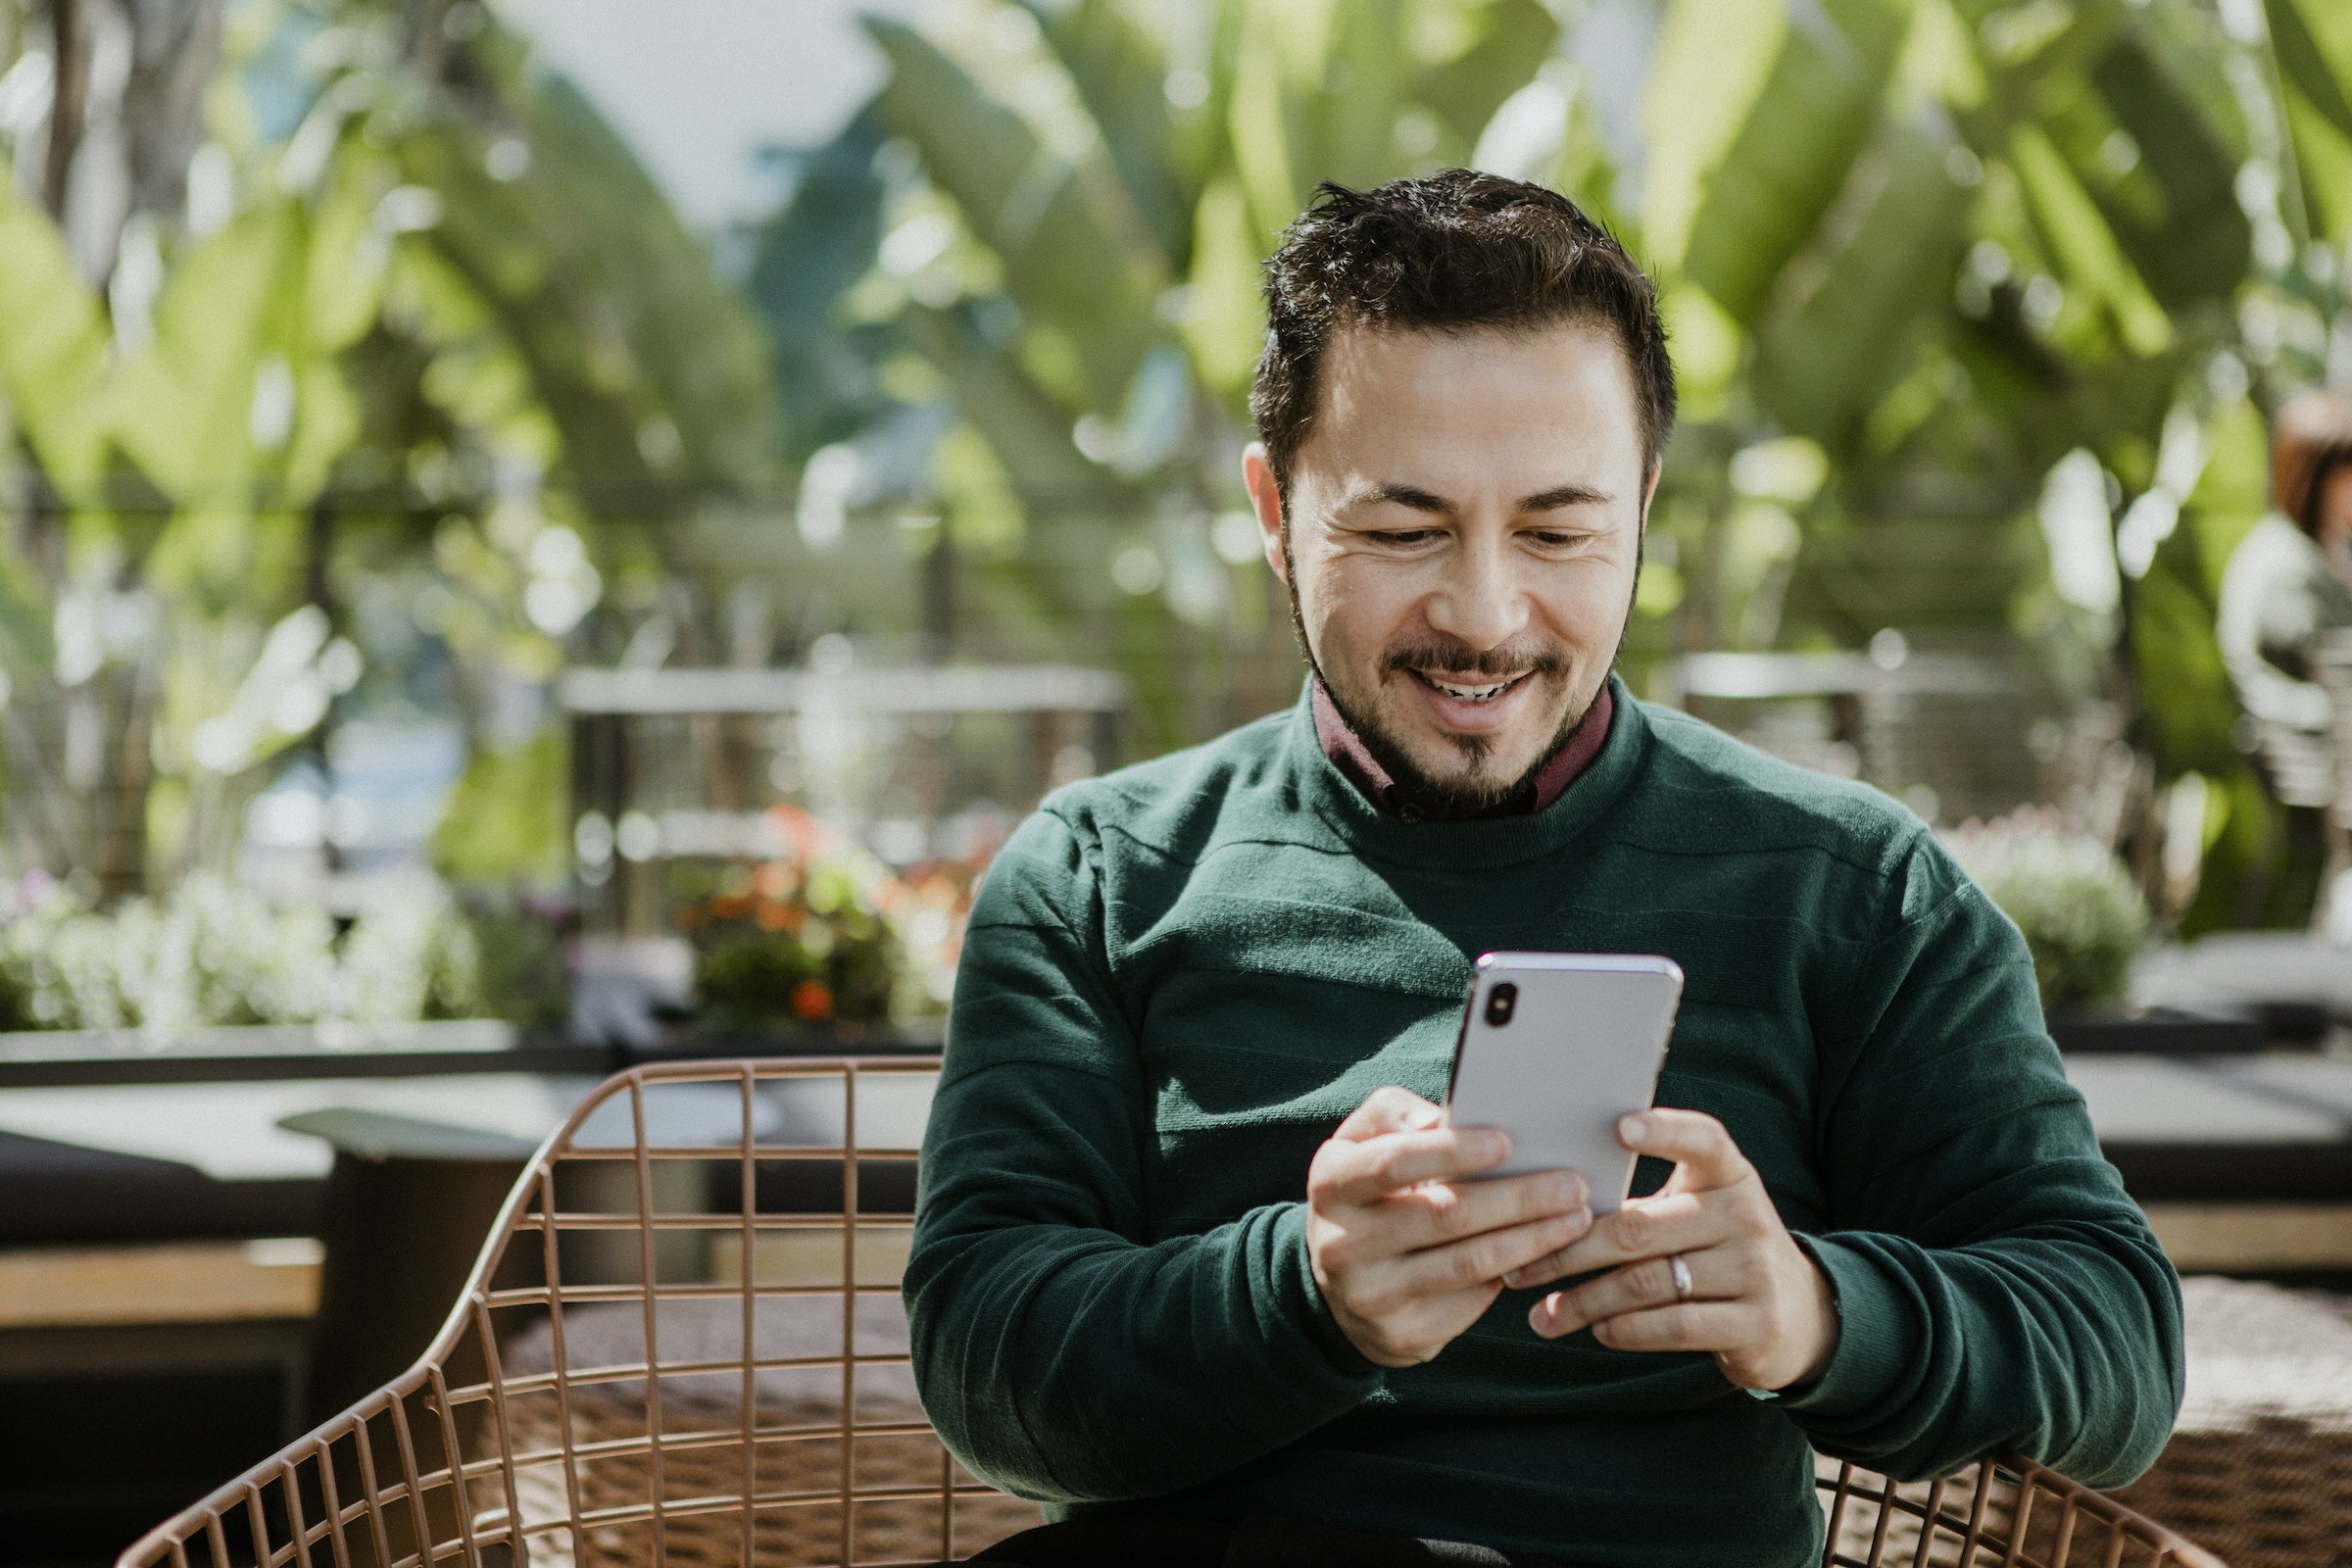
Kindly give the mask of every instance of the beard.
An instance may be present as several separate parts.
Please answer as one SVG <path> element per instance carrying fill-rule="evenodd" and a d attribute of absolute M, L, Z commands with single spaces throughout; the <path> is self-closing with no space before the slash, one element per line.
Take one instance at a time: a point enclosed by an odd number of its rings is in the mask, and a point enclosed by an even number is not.
<path fill-rule="evenodd" d="M 1618 639 L 1599 679 L 1580 703 L 1571 699 L 1553 736 L 1529 764 L 1507 779 L 1487 772 L 1494 737 L 1446 735 L 1443 740 L 1469 763 L 1462 775 L 1437 778 L 1412 760 L 1398 735 L 1382 724 L 1365 704 L 1354 703 L 1322 669 L 1306 630 L 1286 514 L 1281 539 L 1287 596 L 1298 644 L 1312 673 L 1343 719 L 1396 786 L 1420 799 L 1441 818 L 1470 818 L 1492 813 L 1533 788 L 1536 780 L 1579 735 L 1621 657 L 1632 623 L 1645 549 L 1645 531 L 1638 539 L 1633 590 L 1629 593 Z M 1484 652 L 1439 634 L 1395 643 L 1380 657 L 1380 679 L 1414 679 L 1413 669 L 1434 669 L 1490 679 L 1519 675 L 1549 682 L 1564 681 L 1574 664 L 1564 650 L 1553 644 L 1509 642 Z"/>
<path fill-rule="evenodd" d="M 1377 710 L 1349 701 L 1318 666 L 1314 672 L 1340 714 L 1396 786 L 1425 803 L 1435 815 L 1449 819 L 1485 815 L 1533 791 L 1535 780 L 1578 735 L 1598 698 L 1598 686 L 1580 704 L 1572 701 L 1553 734 L 1527 766 L 1507 776 L 1492 771 L 1495 735 L 1444 735 L 1441 740 L 1464 764 L 1459 772 L 1440 777 L 1416 762 L 1397 734 L 1380 721 Z M 1394 646 L 1380 658 L 1382 680 L 1416 678 L 1413 670 L 1441 671 L 1446 678 L 1526 679 L 1556 687 L 1567 680 L 1572 663 L 1558 649 L 1503 646 L 1482 652 L 1446 639 L 1423 638 Z"/>

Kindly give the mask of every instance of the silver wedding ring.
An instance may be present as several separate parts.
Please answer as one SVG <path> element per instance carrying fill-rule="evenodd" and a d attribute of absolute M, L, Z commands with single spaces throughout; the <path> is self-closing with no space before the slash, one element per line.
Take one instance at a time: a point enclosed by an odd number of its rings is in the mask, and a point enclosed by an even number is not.
<path fill-rule="evenodd" d="M 1691 1299 L 1694 1288 L 1691 1274 L 1683 1256 L 1679 1253 L 1670 1255 L 1669 1259 L 1677 1302 L 1688 1302 Z"/>

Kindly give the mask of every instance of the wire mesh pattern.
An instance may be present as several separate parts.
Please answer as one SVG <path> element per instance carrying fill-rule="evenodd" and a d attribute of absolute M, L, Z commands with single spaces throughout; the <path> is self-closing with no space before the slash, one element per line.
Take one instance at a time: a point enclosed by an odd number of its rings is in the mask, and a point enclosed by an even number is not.
<path fill-rule="evenodd" d="M 454 1313 L 415 1368 L 288 1448 L 149 1534 L 124 1553 L 117 1568 L 710 1568 L 931 1563 L 968 1553 L 1041 1521 L 1035 1505 L 1001 1494 L 962 1470 L 939 1443 L 916 1401 L 899 1283 L 910 1242 L 914 1164 L 935 1067 L 917 1059 L 658 1064 L 618 1074 L 588 1097 L 533 1161 L 507 1201 Z M 1825 1459 L 1818 1475 L 1830 1531 L 1824 1568 L 2219 1568 L 2210 1553 L 2117 1503 L 2024 1460 L 2002 1460 L 1934 1484 L 1902 1485 Z"/>
<path fill-rule="evenodd" d="M 1822 1568 L 2219 1568 L 2225 1565 L 2212 1552 L 2114 1500 L 2023 1458 L 2011 1456 L 1968 1467 L 1936 1482 L 1898 1483 L 1853 1465 L 1817 1457 L 1816 1476 L 1829 1525 Z"/>
<path fill-rule="evenodd" d="M 869 1059 L 646 1065 L 614 1077 L 584 1101 L 527 1170 L 501 1214 L 455 1312 L 416 1365 L 403 1377 L 133 1544 L 119 1568 L 619 1568 L 928 1563 L 968 1553 L 1041 1520 L 1038 1509 L 971 1478 L 939 1444 L 916 1401 L 898 1282 L 910 1242 L 914 1158 L 936 1066 L 919 1060 Z"/>

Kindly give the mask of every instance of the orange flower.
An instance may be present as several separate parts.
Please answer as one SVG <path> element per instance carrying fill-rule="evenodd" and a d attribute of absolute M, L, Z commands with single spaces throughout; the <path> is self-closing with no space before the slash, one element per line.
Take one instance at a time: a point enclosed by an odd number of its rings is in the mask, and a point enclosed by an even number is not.
<path fill-rule="evenodd" d="M 833 1011 L 834 1000 L 830 988 L 822 981 L 811 978 L 800 981 L 793 988 L 789 997 L 789 1005 L 795 1015 L 806 1020 L 815 1021 L 830 1017 Z"/>

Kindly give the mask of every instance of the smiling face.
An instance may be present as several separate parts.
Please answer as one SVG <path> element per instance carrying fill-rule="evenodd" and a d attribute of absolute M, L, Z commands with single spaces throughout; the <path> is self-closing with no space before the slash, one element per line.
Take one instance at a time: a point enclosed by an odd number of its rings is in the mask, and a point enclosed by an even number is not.
<path fill-rule="evenodd" d="M 1623 636 L 1639 568 L 1641 530 L 1656 475 L 1644 469 L 1632 379 L 1624 353 L 1606 327 L 1572 321 L 1530 330 L 1341 329 L 1323 355 L 1314 420 L 1291 472 L 1287 547 L 1279 489 L 1260 450 L 1252 447 L 1245 470 L 1273 568 L 1287 581 L 1309 656 L 1339 710 L 1398 781 L 1459 812 L 1504 800 L 1568 740 L 1601 689 Z"/>

